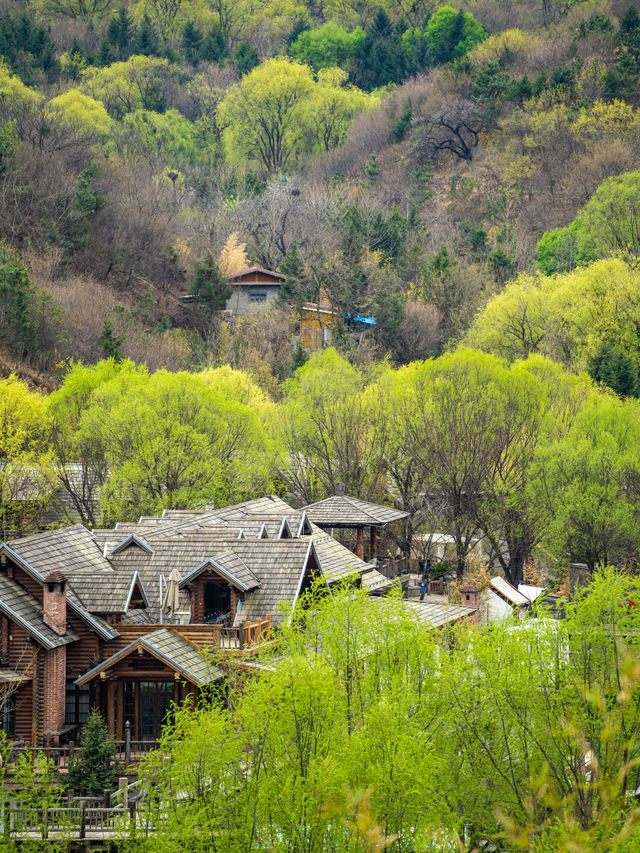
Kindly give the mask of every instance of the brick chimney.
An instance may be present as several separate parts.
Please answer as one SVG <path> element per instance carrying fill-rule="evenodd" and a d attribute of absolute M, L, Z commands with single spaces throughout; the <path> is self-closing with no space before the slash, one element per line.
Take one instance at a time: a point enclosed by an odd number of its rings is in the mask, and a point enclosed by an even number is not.
<path fill-rule="evenodd" d="M 460 589 L 461 599 L 461 603 L 466 606 L 476 608 L 475 612 L 469 617 L 467 621 L 473 624 L 479 624 L 479 605 L 478 601 L 479 593 L 478 589 L 475 584 L 470 581 L 466 581 Z"/>
<path fill-rule="evenodd" d="M 44 731 L 53 734 L 53 744 L 57 746 L 58 740 L 57 734 L 63 730 L 65 723 L 66 654 L 66 644 L 45 651 L 44 668 Z M 66 579 L 60 571 L 55 570 L 45 577 L 43 595 L 43 621 L 60 637 L 66 633 L 67 618 L 66 595 Z"/>
<path fill-rule="evenodd" d="M 57 635 L 64 635 L 66 631 L 67 618 L 66 597 L 66 577 L 58 570 L 54 570 L 47 575 L 44 582 L 43 611 L 43 620 Z"/>

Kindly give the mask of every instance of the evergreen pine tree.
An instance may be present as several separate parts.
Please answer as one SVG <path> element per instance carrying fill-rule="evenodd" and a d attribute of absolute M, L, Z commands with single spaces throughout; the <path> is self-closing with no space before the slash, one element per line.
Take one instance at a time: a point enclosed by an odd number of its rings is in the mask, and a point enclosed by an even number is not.
<path fill-rule="evenodd" d="M 202 262 L 194 263 L 193 281 L 191 293 L 197 302 L 211 312 L 224 309 L 227 301 L 233 292 L 233 289 L 224 278 L 213 255 L 209 251 Z"/>
<path fill-rule="evenodd" d="M 106 725 L 98 710 L 93 710 L 87 722 L 82 730 L 80 747 L 69 766 L 69 785 L 78 794 L 82 796 L 102 796 L 105 790 L 113 787 L 117 769 L 113 762 L 117 747 L 115 741 L 108 733 Z"/>

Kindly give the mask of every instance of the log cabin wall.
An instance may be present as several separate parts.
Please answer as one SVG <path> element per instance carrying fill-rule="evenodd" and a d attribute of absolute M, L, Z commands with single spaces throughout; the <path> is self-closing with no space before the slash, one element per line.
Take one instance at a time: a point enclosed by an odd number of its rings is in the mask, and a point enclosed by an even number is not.
<path fill-rule="evenodd" d="M 7 575 L 12 578 L 41 602 L 43 601 L 43 589 L 42 585 L 39 581 L 35 580 L 21 568 L 8 559 L 6 570 Z"/>
<path fill-rule="evenodd" d="M 78 634 L 80 640 L 67 645 L 66 671 L 68 679 L 76 678 L 91 668 L 101 658 L 99 637 L 84 621 L 74 614 L 69 614 L 68 622 L 74 632 Z"/>
<path fill-rule="evenodd" d="M 38 646 L 22 626 L 10 620 L 6 616 L 2 616 L 2 622 L 0 630 L 2 637 L 2 648 L 8 667 L 18 672 L 23 672 L 31 677 L 31 681 L 17 688 L 15 695 L 15 724 L 13 736 L 30 740 L 34 729 L 33 713 L 38 684 L 37 680 L 38 672 L 37 661 L 39 650 Z M 36 693 L 34 693 L 34 678 L 35 682 Z"/>

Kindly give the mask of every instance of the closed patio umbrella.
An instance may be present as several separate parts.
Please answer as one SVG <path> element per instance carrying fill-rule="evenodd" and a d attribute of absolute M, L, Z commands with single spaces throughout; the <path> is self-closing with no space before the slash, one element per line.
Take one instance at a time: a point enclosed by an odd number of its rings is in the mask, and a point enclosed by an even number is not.
<path fill-rule="evenodd" d="M 179 606 L 179 584 L 182 579 L 181 575 L 177 568 L 173 568 L 169 576 L 167 585 L 162 604 L 162 612 L 173 615 Z"/>

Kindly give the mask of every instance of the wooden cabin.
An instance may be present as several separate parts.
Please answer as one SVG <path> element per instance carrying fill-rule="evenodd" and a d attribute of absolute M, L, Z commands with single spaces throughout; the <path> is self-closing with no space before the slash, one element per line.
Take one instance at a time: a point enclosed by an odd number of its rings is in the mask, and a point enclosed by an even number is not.
<path fill-rule="evenodd" d="M 233 293 L 227 301 L 226 310 L 236 317 L 273 305 L 278 299 L 280 287 L 284 282 L 286 277 L 278 272 L 257 267 L 252 267 L 241 271 L 229 277 L 228 281 L 233 289 Z"/>
<path fill-rule="evenodd" d="M 310 584 L 319 583 L 330 593 L 333 586 L 346 580 L 380 596 L 393 585 L 370 564 L 357 556 L 312 522 L 304 510 L 295 510 L 273 495 L 252 501 L 211 511 L 173 511 L 106 529 L 90 531 L 79 525 L 0 543 L 0 725 L 9 737 L 37 744 L 44 740 L 53 744 L 76 738 L 92 707 L 100 709 L 111 733 L 121 740 L 128 721 L 133 741 L 156 740 L 171 704 L 192 695 L 195 699 L 223 688 L 225 655 L 237 659 L 253 655 L 261 643 L 272 638 Z"/>

